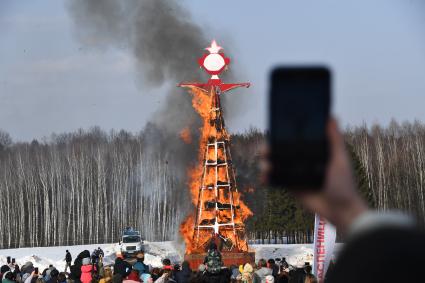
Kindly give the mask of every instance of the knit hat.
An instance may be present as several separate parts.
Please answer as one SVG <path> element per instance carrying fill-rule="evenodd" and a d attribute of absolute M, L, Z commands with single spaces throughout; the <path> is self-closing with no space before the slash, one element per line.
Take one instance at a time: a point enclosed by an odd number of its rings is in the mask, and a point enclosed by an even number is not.
<path fill-rule="evenodd" d="M 34 267 L 32 262 L 29 261 L 27 262 L 21 267 L 21 271 L 24 273 L 30 273 L 28 274 L 32 273 L 33 270 L 34 272 Z"/>
<path fill-rule="evenodd" d="M 143 273 L 145 274 L 142 274 L 140 278 L 142 281 L 143 282 L 148 282 L 148 281 L 151 277 L 151 275 L 147 273 Z"/>
<path fill-rule="evenodd" d="M 90 263 L 90 258 L 83 258 L 82 261 L 82 265 L 89 265 Z"/>

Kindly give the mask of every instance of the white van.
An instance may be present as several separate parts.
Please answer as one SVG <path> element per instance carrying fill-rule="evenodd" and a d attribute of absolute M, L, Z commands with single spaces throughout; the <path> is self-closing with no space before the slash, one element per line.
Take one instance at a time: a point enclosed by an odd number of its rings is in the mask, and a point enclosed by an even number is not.
<path fill-rule="evenodd" d="M 125 257 L 136 256 L 139 252 L 143 252 L 143 240 L 142 240 L 140 232 L 135 230 L 130 227 L 126 227 L 123 231 L 120 242 L 119 242 L 121 254 Z"/>

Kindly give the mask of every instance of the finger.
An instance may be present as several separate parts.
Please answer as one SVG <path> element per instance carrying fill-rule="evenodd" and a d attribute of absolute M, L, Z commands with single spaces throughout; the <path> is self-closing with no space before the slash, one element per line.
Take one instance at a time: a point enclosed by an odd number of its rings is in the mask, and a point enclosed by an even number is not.
<path fill-rule="evenodd" d="M 345 149 L 344 139 L 340 131 L 339 130 L 337 122 L 333 117 L 331 117 L 328 122 L 327 127 L 327 134 L 330 145 L 331 151 L 331 153 L 335 153 L 337 152 L 344 151 Z"/>

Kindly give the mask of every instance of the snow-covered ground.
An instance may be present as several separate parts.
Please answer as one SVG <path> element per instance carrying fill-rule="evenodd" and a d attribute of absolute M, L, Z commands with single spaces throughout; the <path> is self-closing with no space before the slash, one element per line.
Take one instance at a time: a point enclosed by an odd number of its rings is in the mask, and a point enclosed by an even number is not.
<path fill-rule="evenodd" d="M 61 271 L 65 268 L 65 251 L 69 250 L 74 258 L 82 251 L 87 249 L 91 252 L 99 246 L 104 250 L 105 254 L 104 261 L 106 265 L 113 264 L 117 247 L 117 244 L 96 244 L 94 245 L 62 246 L 52 247 L 42 247 L 11 249 L 6 249 L 0 250 L 0 265 L 6 264 L 6 258 L 9 256 L 16 259 L 17 264 L 21 266 L 26 262 L 31 261 L 34 265 L 42 270 L 52 264 Z M 296 265 L 302 265 L 306 262 L 312 262 L 313 258 L 312 244 L 267 244 L 265 245 L 251 245 L 251 247 L 256 253 L 256 262 L 261 258 L 269 259 L 270 258 L 280 258 L 285 257 L 289 264 Z M 182 262 L 182 256 L 181 247 L 174 242 L 145 242 L 146 246 L 145 251 L 145 263 L 154 267 L 161 266 L 161 259 L 168 258 L 173 262 Z"/>

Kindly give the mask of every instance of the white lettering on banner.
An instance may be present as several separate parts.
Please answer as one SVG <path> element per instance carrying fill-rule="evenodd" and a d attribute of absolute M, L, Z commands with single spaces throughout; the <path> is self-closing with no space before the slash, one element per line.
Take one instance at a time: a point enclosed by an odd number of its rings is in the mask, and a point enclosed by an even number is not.
<path fill-rule="evenodd" d="M 315 216 L 314 239 L 314 244 L 313 248 L 314 252 L 313 271 L 317 278 L 319 282 L 323 282 L 333 252 L 335 241 L 336 235 L 336 231 L 334 226 L 332 225 L 325 219 L 316 214 Z"/>

